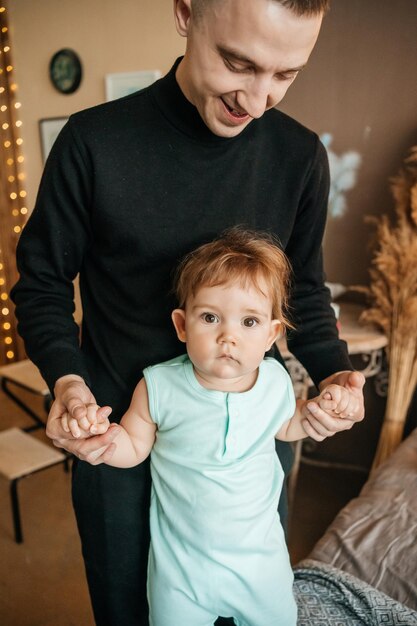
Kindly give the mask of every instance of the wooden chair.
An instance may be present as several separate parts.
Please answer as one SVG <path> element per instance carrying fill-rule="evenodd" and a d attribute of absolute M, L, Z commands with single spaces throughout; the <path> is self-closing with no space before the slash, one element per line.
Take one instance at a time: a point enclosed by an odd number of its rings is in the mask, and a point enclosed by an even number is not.
<path fill-rule="evenodd" d="M 45 419 L 48 413 L 52 399 L 49 390 L 38 369 L 30 360 L 27 359 L 22 361 L 5 365 L 0 367 L 0 375 L 1 387 L 5 394 L 10 398 L 25 412 L 30 416 L 35 423 L 33 426 L 23 429 L 27 432 L 45 426 Z M 46 415 L 43 418 L 34 411 L 32 407 L 22 400 L 15 392 L 15 387 L 28 391 L 34 395 L 42 397 Z"/>
<path fill-rule="evenodd" d="M 68 457 L 63 453 L 48 445 L 36 439 L 31 435 L 18 428 L 10 428 L 0 432 L 0 475 L 4 476 L 10 483 L 10 491 L 15 540 L 18 544 L 23 542 L 23 537 L 18 494 L 18 480 L 59 463 L 64 463 L 67 471 Z"/>

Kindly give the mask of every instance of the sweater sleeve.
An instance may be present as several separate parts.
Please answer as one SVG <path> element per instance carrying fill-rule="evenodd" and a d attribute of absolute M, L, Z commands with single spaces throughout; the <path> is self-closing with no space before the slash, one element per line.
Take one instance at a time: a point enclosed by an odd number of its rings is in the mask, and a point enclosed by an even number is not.
<path fill-rule="evenodd" d="M 291 307 L 296 329 L 290 332 L 288 338 L 288 346 L 290 350 L 305 367 L 316 385 L 328 376 L 338 371 L 353 369 L 348 355 L 346 343 L 339 339 L 334 312 L 330 304 L 330 293 L 324 283 L 325 279 L 323 268 L 322 248 L 321 244 L 326 222 L 329 185 L 330 180 L 327 155 L 323 146 L 317 137 L 315 157 L 307 177 L 294 228 L 286 249 L 292 264 L 294 275 L 293 295 L 291 301 Z"/>
<path fill-rule="evenodd" d="M 51 390 L 59 377 L 68 374 L 78 374 L 89 383 L 89 375 L 79 344 L 79 329 L 73 317 L 75 307 L 73 281 L 82 266 L 84 254 L 91 237 L 89 213 L 92 174 L 87 151 L 76 137 L 71 117 L 57 139 L 48 158 L 42 178 L 34 210 L 21 235 L 17 250 L 17 264 L 20 276 L 10 295 L 16 306 L 16 315 L 18 322 L 18 331 L 24 340 L 27 353 L 38 367 Z"/>

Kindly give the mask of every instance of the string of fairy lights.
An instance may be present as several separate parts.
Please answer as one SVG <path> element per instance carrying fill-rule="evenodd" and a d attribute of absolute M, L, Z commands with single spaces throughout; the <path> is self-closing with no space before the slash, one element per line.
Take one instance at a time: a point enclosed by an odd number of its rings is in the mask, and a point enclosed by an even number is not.
<path fill-rule="evenodd" d="M 7 227 L 2 229 L 0 240 L 0 320 L 2 335 L 2 342 L 3 362 L 11 362 L 16 358 L 17 354 L 16 344 L 17 336 L 14 317 L 9 294 L 11 283 L 16 275 L 14 264 L 15 250 L 18 238 L 24 226 L 28 210 L 26 206 L 26 192 L 24 188 L 25 174 L 23 169 L 25 160 L 22 151 L 23 140 L 21 133 L 22 121 L 19 116 L 21 105 L 17 98 L 18 87 L 14 79 L 14 70 L 12 59 L 6 6 L 0 6 L 0 155 L 2 172 L 3 200 L 5 204 L 0 209 L 7 219 L 0 220 Z"/>

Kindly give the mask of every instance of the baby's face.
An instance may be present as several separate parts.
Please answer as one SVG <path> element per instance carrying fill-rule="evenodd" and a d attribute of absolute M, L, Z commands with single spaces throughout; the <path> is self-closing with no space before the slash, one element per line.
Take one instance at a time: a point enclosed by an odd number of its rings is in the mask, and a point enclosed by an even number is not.
<path fill-rule="evenodd" d="M 199 382 L 205 387 L 224 391 L 244 391 L 251 388 L 256 381 L 258 366 L 279 334 L 280 321 L 272 319 L 272 301 L 270 296 L 265 296 L 254 284 L 243 287 L 238 284 L 227 283 L 223 285 L 200 288 L 194 297 L 190 298 L 187 302 L 185 311 L 177 308 L 172 315 L 179 339 L 187 344 L 187 351 L 192 362 Z M 266 286 L 260 283 L 260 288 L 267 294 Z"/>

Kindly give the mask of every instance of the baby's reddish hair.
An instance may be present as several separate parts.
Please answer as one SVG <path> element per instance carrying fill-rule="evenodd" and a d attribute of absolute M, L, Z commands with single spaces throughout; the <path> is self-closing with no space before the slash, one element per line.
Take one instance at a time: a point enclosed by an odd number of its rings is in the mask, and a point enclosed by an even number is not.
<path fill-rule="evenodd" d="M 224 232 L 221 236 L 209 243 L 203 245 L 187 255 L 180 264 L 176 273 L 175 290 L 180 308 L 185 308 L 188 299 L 196 294 L 201 287 L 211 287 L 225 284 L 231 282 L 239 282 L 243 288 L 250 284 L 261 292 L 272 299 L 272 316 L 288 328 L 294 328 L 287 316 L 288 304 L 288 295 L 291 273 L 289 261 L 279 245 L 270 234 L 234 227 Z M 261 282 L 266 285 L 268 293 L 265 294 L 261 287 Z"/>

